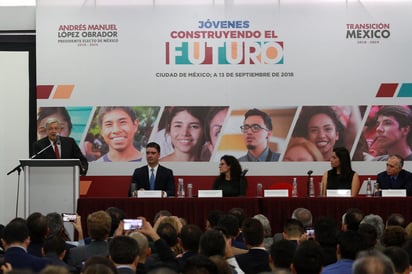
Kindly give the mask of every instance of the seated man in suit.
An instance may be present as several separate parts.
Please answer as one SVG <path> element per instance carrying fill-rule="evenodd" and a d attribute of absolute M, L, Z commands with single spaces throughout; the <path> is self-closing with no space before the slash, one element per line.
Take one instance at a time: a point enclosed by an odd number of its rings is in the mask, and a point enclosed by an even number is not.
<path fill-rule="evenodd" d="M 377 175 L 377 182 L 380 189 L 406 189 L 408 196 L 412 196 L 412 173 L 409 172 L 403 169 L 404 160 L 401 156 L 397 155 L 391 155 L 388 159 L 386 165 L 386 171 L 382 172 Z"/>
<path fill-rule="evenodd" d="M 82 153 L 80 149 L 73 138 L 69 137 L 64 137 L 59 135 L 61 131 L 60 121 L 55 118 L 51 118 L 46 121 L 45 125 L 47 132 L 47 136 L 37 141 L 33 145 L 33 150 L 34 154 L 33 158 L 38 159 L 80 159 L 80 175 L 86 175 L 88 168 L 88 164 L 87 160 Z M 41 150 L 46 149 L 43 151 Z"/>
<path fill-rule="evenodd" d="M 156 142 L 152 142 L 147 144 L 146 149 L 146 158 L 148 165 L 135 169 L 132 177 L 131 184 L 129 191 L 129 196 L 132 196 L 134 190 L 162 190 L 165 195 L 164 196 L 175 196 L 175 189 L 173 171 L 159 164 L 160 152 L 160 147 Z"/>
<path fill-rule="evenodd" d="M 6 225 L 4 232 L 3 238 L 1 239 L 2 243 L 6 250 L 5 253 L 4 261 L 12 266 L 13 269 L 28 269 L 34 272 L 39 272 L 49 264 L 49 261 L 45 259 L 37 257 L 26 252 L 30 241 L 29 230 L 24 219 L 16 218 Z"/>

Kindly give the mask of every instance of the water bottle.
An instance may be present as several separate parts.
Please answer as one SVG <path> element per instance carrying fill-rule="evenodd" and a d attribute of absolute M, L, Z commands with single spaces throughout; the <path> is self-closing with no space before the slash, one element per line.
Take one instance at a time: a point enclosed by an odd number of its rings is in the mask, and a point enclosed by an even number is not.
<path fill-rule="evenodd" d="M 311 197 L 315 197 L 315 190 L 314 186 L 313 177 L 310 177 L 309 180 L 308 193 L 310 194 L 307 196 Z"/>
<path fill-rule="evenodd" d="M 379 185 L 377 181 L 375 181 L 374 184 L 373 196 L 378 197 L 381 195 L 380 192 Z"/>
<path fill-rule="evenodd" d="M 192 189 L 192 185 L 190 182 L 187 186 L 187 197 L 192 198 L 193 196 Z"/>
<path fill-rule="evenodd" d="M 177 196 L 180 197 L 185 197 L 184 183 L 183 178 L 179 178 L 178 181 L 178 185 Z"/>
<path fill-rule="evenodd" d="M 371 197 L 372 195 L 372 191 L 371 178 L 368 178 L 367 182 L 366 193 L 367 193 L 367 197 Z"/>
<path fill-rule="evenodd" d="M 263 188 L 262 183 L 258 183 L 257 186 L 257 197 L 262 197 L 263 195 Z"/>
<path fill-rule="evenodd" d="M 298 197 L 297 181 L 296 177 L 293 178 L 292 187 L 292 197 Z"/>

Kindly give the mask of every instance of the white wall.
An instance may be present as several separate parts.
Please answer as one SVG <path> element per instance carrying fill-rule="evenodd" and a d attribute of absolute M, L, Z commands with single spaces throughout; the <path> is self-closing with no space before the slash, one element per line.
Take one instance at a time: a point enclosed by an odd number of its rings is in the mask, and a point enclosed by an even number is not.
<path fill-rule="evenodd" d="M 19 164 L 18 160 L 27 158 L 29 153 L 28 145 L 29 111 L 29 83 L 28 60 L 28 52 L 10 52 L 0 51 L 0 90 L 3 99 L 0 102 L 0 113 L 2 129 L 0 132 L 0 223 L 5 224 L 16 216 L 17 183 L 18 177 L 16 172 L 8 176 L 6 174 Z M 18 216 L 23 216 L 23 195 L 19 196 L 19 212 Z M 21 171 L 20 186 L 20 192 L 21 194 L 24 186 L 24 173 Z"/>

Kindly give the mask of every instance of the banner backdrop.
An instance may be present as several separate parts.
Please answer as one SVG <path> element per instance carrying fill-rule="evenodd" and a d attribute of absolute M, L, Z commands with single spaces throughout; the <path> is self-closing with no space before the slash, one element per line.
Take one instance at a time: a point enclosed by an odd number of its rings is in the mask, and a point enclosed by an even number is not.
<path fill-rule="evenodd" d="M 411 161 L 412 99 L 412 54 L 412 1 L 393 2 L 303 1 L 285 1 L 265 4 L 195 5 L 120 5 L 88 6 L 76 1 L 66 2 L 39 0 L 37 5 L 38 123 L 40 133 L 42 121 L 51 115 L 59 115 L 67 130 L 61 133 L 74 136 L 90 162 L 89 175 L 130 175 L 133 168 L 145 162 L 144 149 L 147 142 L 156 141 L 161 145 L 163 163 L 174 169 L 176 174 L 199 175 L 218 174 L 217 163 L 222 155 L 231 154 L 239 158 L 252 175 L 282 175 L 305 174 L 309 168 L 320 174 L 329 168 L 329 160 L 333 146 L 345 146 L 350 152 L 356 170 L 361 174 L 373 174 L 384 169 L 387 154 L 398 153 Z"/>

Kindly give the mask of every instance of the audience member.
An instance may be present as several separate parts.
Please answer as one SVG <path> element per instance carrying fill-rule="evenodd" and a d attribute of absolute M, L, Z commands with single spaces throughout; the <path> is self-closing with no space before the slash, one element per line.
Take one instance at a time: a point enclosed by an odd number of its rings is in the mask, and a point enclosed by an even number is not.
<path fill-rule="evenodd" d="M 358 231 L 359 226 L 364 216 L 364 214 L 360 209 L 356 208 L 349 208 L 343 216 L 342 221 L 343 219 L 342 227 L 342 231 L 352 230 L 353 231 Z"/>
<path fill-rule="evenodd" d="M 412 196 L 412 173 L 404 169 L 403 170 L 404 160 L 400 155 L 390 155 L 387 160 L 386 167 L 386 171 L 380 172 L 377 176 L 377 182 L 380 189 L 406 189 L 407 196 Z"/>
<path fill-rule="evenodd" d="M 338 262 L 325 266 L 322 271 L 322 274 L 347 273 L 351 273 L 353 263 L 356 258 L 357 253 L 361 251 L 366 249 L 366 245 L 361 235 L 357 232 L 348 230 L 349 231 L 344 232 L 340 235 L 338 240 L 339 242 L 337 246 L 337 254 Z"/>
<path fill-rule="evenodd" d="M 41 250 L 41 252 L 43 257 L 48 259 L 52 265 L 61 266 L 65 268 L 69 271 L 73 273 L 74 273 L 78 272 L 76 268 L 67 264 L 63 261 L 66 254 L 66 244 L 62 237 L 56 236 L 54 237 L 48 238 L 43 242 L 43 246 Z"/>
<path fill-rule="evenodd" d="M 405 243 L 407 239 L 407 235 L 405 229 L 399 226 L 388 226 L 390 227 L 386 228 L 383 234 L 382 239 L 382 243 L 384 247 L 396 246 L 400 247 Z"/>
<path fill-rule="evenodd" d="M 334 218 L 323 216 L 316 221 L 314 226 L 315 234 L 315 239 L 319 244 L 322 251 L 323 256 L 324 260 L 324 266 L 326 266 L 336 262 L 337 260 L 336 249 L 338 241 L 337 240 L 338 229 Z"/>
<path fill-rule="evenodd" d="M 380 245 L 381 240 L 384 230 L 385 226 L 383 222 L 383 219 L 378 215 L 373 214 L 369 214 L 369 215 L 364 216 L 360 224 L 362 224 L 366 223 L 371 225 L 375 228 L 377 236 L 377 240 L 378 240 L 377 244 Z"/>
<path fill-rule="evenodd" d="M 144 274 L 147 272 L 145 264 L 146 262 L 147 257 L 150 255 L 151 251 L 147 237 L 138 231 L 133 231 L 129 236 L 133 238 L 137 241 L 139 249 L 139 256 L 138 254 L 139 260 L 136 269 L 136 274 Z"/>
<path fill-rule="evenodd" d="M 177 258 L 179 263 L 182 267 L 189 258 L 199 253 L 198 252 L 198 251 L 200 239 L 202 232 L 200 228 L 196 225 L 192 224 L 188 224 L 188 225 L 183 226 L 180 233 L 179 238 L 180 243 L 183 249 L 183 252 L 180 257 Z"/>
<path fill-rule="evenodd" d="M 406 227 L 406 222 L 405 217 L 401 214 L 397 213 L 393 213 L 388 216 L 386 223 L 386 228 L 390 226 L 400 226 L 404 228 Z"/>
<path fill-rule="evenodd" d="M 262 214 L 258 214 L 252 217 L 255 219 L 256 219 L 262 223 L 264 234 L 263 244 L 266 251 L 269 252 L 271 247 L 273 243 L 273 236 L 271 227 L 269 219 L 264 215 Z"/>
<path fill-rule="evenodd" d="M 189 258 L 184 266 L 182 273 L 185 274 L 217 274 L 218 272 L 217 266 L 207 257 L 203 255 L 198 254 Z"/>
<path fill-rule="evenodd" d="M 238 196 L 246 196 L 247 183 L 246 179 L 242 174 L 242 168 L 238 160 L 234 157 L 230 155 L 225 155 L 221 157 L 219 165 L 219 171 L 220 175 L 215 179 L 213 186 L 213 190 L 222 190 L 223 197 Z"/>
<path fill-rule="evenodd" d="M 409 274 L 411 269 L 410 264 L 408 253 L 403 249 L 402 248 L 393 246 L 394 247 L 388 247 L 383 250 L 383 254 L 390 258 L 393 264 L 395 269 L 395 273 L 400 274 Z"/>
<path fill-rule="evenodd" d="M 79 269 L 81 268 L 82 262 L 93 256 L 108 256 L 108 240 L 111 229 L 111 218 L 107 212 L 103 211 L 97 211 L 88 215 L 87 220 L 87 227 L 88 233 L 92 240 L 90 244 L 83 246 L 74 247 L 69 250 L 68 260 L 67 260 L 69 264 Z"/>
<path fill-rule="evenodd" d="M 378 239 L 376 228 L 372 225 L 368 223 L 361 223 L 359 226 L 358 232 L 362 237 L 365 243 L 366 247 L 366 249 L 378 249 L 378 250 L 382 249 Z"/>
<path fill-rule="evenodd" d="M 217 267 L 218 274 L 233 274 L 234 272 L 233 268 L 230 266 L 223 256 L 217 255 L 212 255 L 214 256 L 210 256 L 209 258 Z"/>
<path fill-rule="evenodd" d="M 296 208 L 293 212 L 291 218 L 300 221 L 304 227 L 311 227 L 312 225 L 312 214 L 308 209 L 304 208 Z"/>
<path fill-rule="evenodd" d="M 318 274 L 322 271 L 323 260 L 322 253 L 319 244 L 315 241 L 303 241 L 296 250 L 293 260 L 291 268 L 292 269 L 292 273 L 297 274 Z"/>
<path fill-rule="evenodd" d="M 26 220 L 26 223 L 29 230 L 30 242 L 29 247 L 28 245 L 27 252 L 30 254 L 38 257 L 42 257 L 41 249 L 44 241 L 49 231 L 48 227 L 48 223 L 46 217 L 42 214 L 38 212 L 35 212 L 30 214 Z"/>
<path fill-rule="evenodd" d="M 45 259 L 37 257 L 26 252 L 30 241 L 29 231 L 26 224 L 26 220 L 19 218 L 15 218 L 7 224 L 4 230 L 3 234 L 2 243 L 6 250 L 5 253 L 5 262 L 10 264 L 12 268 L 17 270 L 22 269 L 29 269 L 34 272 L 40 272 L 50 262 Z"/>
<path fill-rule="evenodd" d="M 121 209 L 116 207 L 110 207 L 105 210 L 105 211 L 111 218 L 111 227 L 110 236 L 113 236 L 120 223 L 124 218 L 125 220 L 126 215 L 124 211 L 124 210 Z"/>
<path fill-rule="evenodd" d="M 269 264 L 269 256 L 265 249 L 263 245 L 263 236 L 264 238 L 263 228 L 262 224 L 257 220 L 252 218 L 248 218 L 243 222 L 242 229 L 244 241 L 248 249 L 248 253 L 236 255 L 235 257 L 240 267 L 244 272 L 246 274 L 253 274 L 262 272 L 267 271 L 271 271 Z"/>
<path fill-rule="evenodd" d="M 216 226 L 217 226 L 219 219 L 223 214 L 224 216 L 224 212 L 220 210 L 215 209 L 208 212 L 205 228 L 205 230 L 207 230 L 211 229 Z"/>
<path fill-rule="evenodd" d="M 370 250 L 366 251 L 363 251 L 359 253 L 356 259 L 353 264 L 352 269 L 352 274 L 394 274 L 395 272 L 394 266 L 390 259 L 385 255 L 381 252 L 376 250 Z"/>
<path fill-rule="evenodd" d="M 281 241 L 274 242 L 270 249 L 270 264 L 273 270 L 286 269 L 290 269 L 296 249 L 296 245 L 290 241 L 286 240 L 279 240 Z"/>
<path fill-rule="evenodd" d="M 334 147 L 330 160 L 331 165 L 332 169 L 329 170 L 324 173 L 322 179 L 322 195 L 326 196 L 328 189 L 351 189 L 351 196 L 357 196 L 360 187 L 359 174 L 352 169 L 349 151 L 344 147 Z"/>
<path fill-rule="evenodd" d="M 302 240 L 305 240 L 304 236 L 305 232 L 305 230 L 301 222 L 297 220 L 293 219 L 288 219 L 285 223 L 283 227 L 283 238 L 290 241 L 295 244 L 296 247 L 300 244 Z"/>
<path fill-rule="evenodd" d="M 73 273 L 69 271 L 66 267 L 58 265 L 48 265 L 39 273 L 42 274 L 70 274 Z"/>
<path fill-rule="evenodd" d="M 139 247 L 137 242 L 134 238 L 126 236 L 117 236 L 110 240 L 109 247 L 109 259 L 115 264 L 119 274 L 132 274 L 136 273 L 136 270 L 139 259 Z"/>
<path fill-rule="evenodd" d="M 271 117 L 266 113 L 255 108 L 247 111 L 244 116 L 244 121 L 242 126 L 240 127 L 244 138 L 245 144 L 248 150 L 246 155 L 239 158 L 239 162 L 271 162 L 279 160 L 280 154 L 272 151 L 269 147 L 269 140 L 272 135 L 272 131 L 273 127 Z"/>
<path fill-rule="evenodd" d="M 246 245 L 242 242 L 236 241 L 236 239 L 239 235 L 240 234 L 239 221 L 234 215 L 230 214 L 226 214 L 222 216 L 221 216 L 218 223 L 218 226 L 224 228 L 227 236 L 232 239 L 231 240 L 231 246 L 233 247 L 232 251 L 236 254 L 235 255 L 242 253 L 246 253 L 240 249 L 247 250 Z"/>

